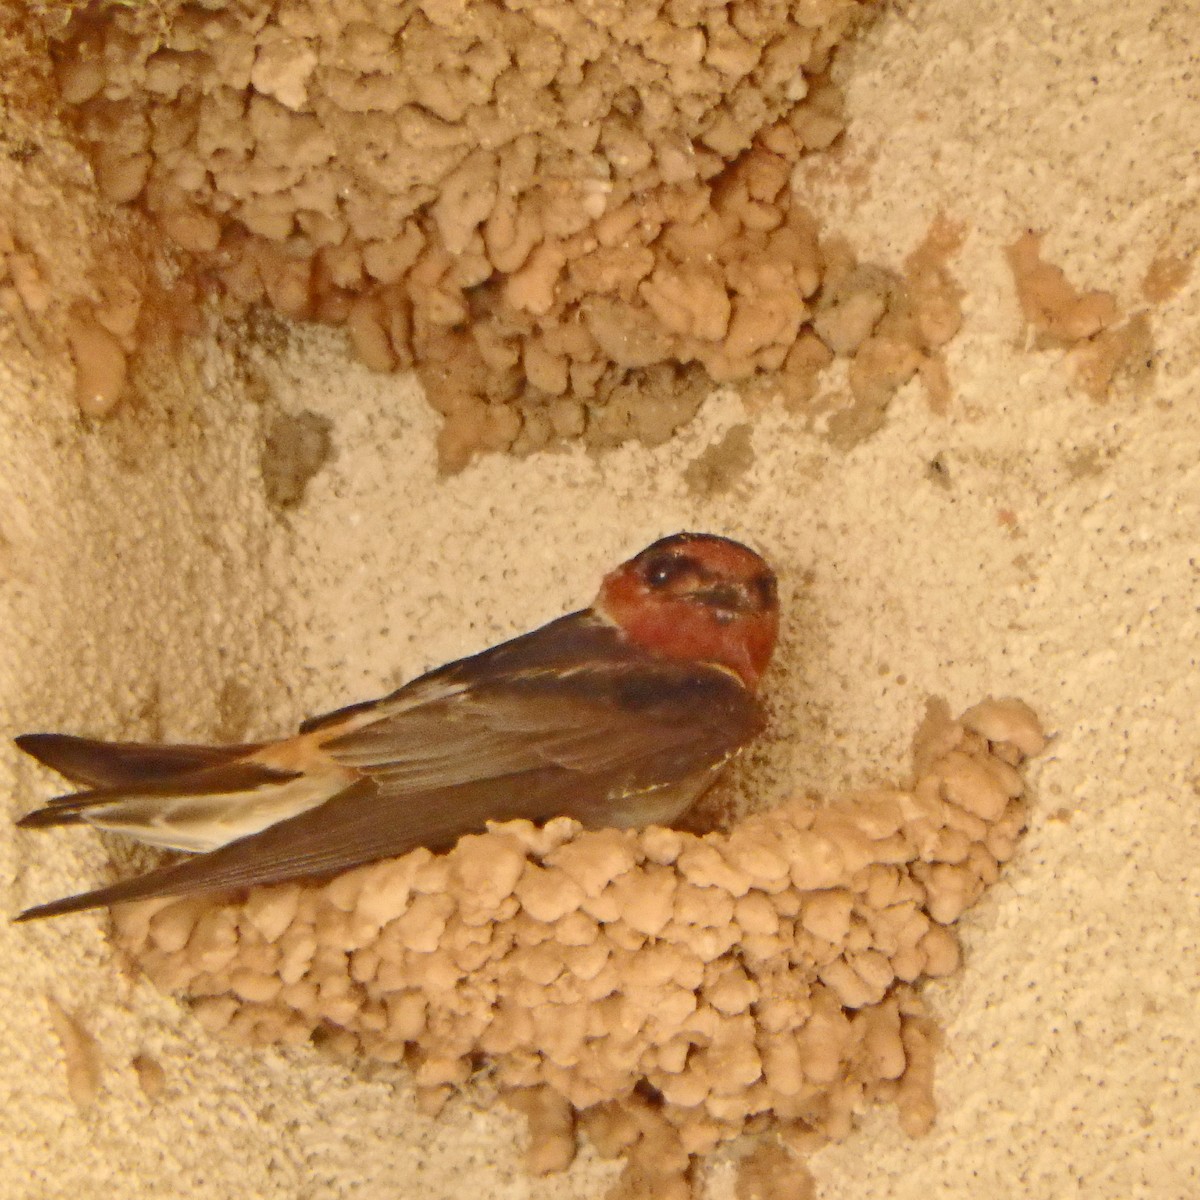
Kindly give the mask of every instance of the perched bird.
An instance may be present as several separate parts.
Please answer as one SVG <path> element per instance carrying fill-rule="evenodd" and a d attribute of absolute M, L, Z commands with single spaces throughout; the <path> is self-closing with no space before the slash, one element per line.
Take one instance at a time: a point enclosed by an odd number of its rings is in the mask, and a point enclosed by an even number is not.
<path fill-rule="evenodd" d="M 59 734 L 28 734 L 16 739 L 18 747 L 86 789 L 55 799 L 17 822 L 23 829 L 85 823 L 191 856 L 106 887 L 28 909 L 17 920 L 45 917 L 136 899 L 230 889 L 337 872 L 424 846 L 441 849 L 492 820 L 570 816 L 591 827 L 667 823 L 683 813 L 712 782 L 724 764 L 764 728 L 764 714 L 755 694 L 777 638 L 778 608 L 775 574 L 759 555 L 735 541 L 711 535 L 682 532 L 659 540 L 606 576 L 592 606 L 472 656 L 435 669 L 380 699 L 344 708 L 304 723 L 296 736 L 274 742 L 217 747 L 106 742 Z"/>

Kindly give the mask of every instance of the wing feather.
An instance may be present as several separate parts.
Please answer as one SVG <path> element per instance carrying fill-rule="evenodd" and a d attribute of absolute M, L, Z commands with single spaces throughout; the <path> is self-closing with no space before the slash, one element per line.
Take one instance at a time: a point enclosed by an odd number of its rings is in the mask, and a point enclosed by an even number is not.
<path fill-rule="evenodd" d="M 686 773 L 741 746 L 762 729 L 761 706 L 732 674 L 716 666 L 655 660 L 627 645 L 614 628 L 587 614 L 573 614 L 530 634 L 428 675 L 379 703 L 376 718 L 322 744 L 340 764 L 362 770 L 398 791 L 422 792 L 530 771 L 549 765 L 567 768 L 579 774 L 631 771 L 643 782 Z M 458 674 L 469 664 L 470 686 L 461 686 Z"/>
<path fill-rule="evenodd" d="M 626 647 L 615 631 L 586 614 L 575 614 L 534 633 L 423 677 L 371 708 L 356 706 L 349 733 L 319 718 L 308 727 L 334 733 L 321 747 L 339 763 L 362 771 L 365 778 L 318 806 L 202 855 L 99 890 L 28 910 L 21 920 L 140 898 L 230 889 L 336 872 L 426 846 L 438 850 L 492 820 L 572 815 L 587 825 L 626 824 L 664 817 L 638 803 L 655 791 L 686 805 L 710 781 L 721 764 L 761 730 L 764 720 L 760 704 L 733 674 L 715 666 L 657 661 Z"/>

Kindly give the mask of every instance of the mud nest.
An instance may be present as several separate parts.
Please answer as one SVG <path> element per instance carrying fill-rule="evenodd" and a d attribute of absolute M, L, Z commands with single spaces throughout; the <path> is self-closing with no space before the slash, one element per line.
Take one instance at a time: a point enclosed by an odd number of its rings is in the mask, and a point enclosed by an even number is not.
<path fill-rule="evenodd" d="M 730 831 L 699 836 L 668 829 L 585 831 L 571 820 L 497 825 L 438 857 L 422 849 L 333 879 L 260 888 L 229 904 L 205 897 L 125 905 L 115 910 L 118 939 L 160 986 L 188 997 L 205 1028 L 251 1045 L 319 1040 L 346 1054 L 411 1065 L 427 1107 L 434 1111 L 451 1090 L 482 1077 L 531 1116 L 530 1168 L 540 1172 L 564 1168 L 573 1156 L 579 1126 L 603 1153 L 626 1156 L 625 1194 L 687 1195 L 690 1161 L 743 1132 L 775 1128 L 792 1147 L 807 1148 L 849 1133 L 854 1112 L 870 1101 L 893 1100 L 908 1133 L 922 1133 L 933 1119 L 932 1074 L 936 1030 L 918 995 L 921 980 L 950 974 L 960 961 L 953 924 L 997 877 L 1026 823 L 1020 763 L 1045 744 L 1035 716 L 1017 701 L 986 701 L 955 720 L 934 708 L 916 739 L 913 784 L 856 794 L 834 803 L 798 802 L 743 820 Z"/>
<path fill-rule="evenodd" d="M 842 131 L 840 96 L 827 76 L 833 53 L 875 9 L 875 0 L 767 0 L 730 6 L 713 0 L 503 0 L 198 1 L 162 0 L 154 5 L 44 3 L 58 83 L 89 152 L 99 190 L 111 202 L 140 205 L 192 262 L 192 275 L 235 311 L 264 302 L 286 315 L 344 326 L 359 357 L 381 372 L 413 365 L 444 422 L 439 445 L 442 465 L 453 470 L 481 449 L 531 450 L 557 439 L 662 441 L 691 416 L 711 384 L 770 378 L 785 395 L 804 398 L 846 334 L 822 337 L 812 310 L 826 267 L 813 220 L 793 196 L 789 176 L 801 155 L 828 147 Z M 78 363 L 102 336 L 81 317 L 73 341 Z M 853 312 L 863 340 L 881 319 L 871 302 Z M 903 357 L 906 379 L 923 360 L 920 346 Z"/>

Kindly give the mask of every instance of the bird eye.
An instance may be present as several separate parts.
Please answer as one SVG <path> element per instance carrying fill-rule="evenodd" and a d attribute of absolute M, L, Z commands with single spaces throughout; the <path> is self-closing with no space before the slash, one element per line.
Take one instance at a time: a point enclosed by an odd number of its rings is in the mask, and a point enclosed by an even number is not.
<path fill-rule="evenodd" d="M 649 560 L 644 569 L 644 576 L 650 587 L 663 588 L 696 571 L 697 565 L 692 559 L 684 555 L 658 555 Z"/>

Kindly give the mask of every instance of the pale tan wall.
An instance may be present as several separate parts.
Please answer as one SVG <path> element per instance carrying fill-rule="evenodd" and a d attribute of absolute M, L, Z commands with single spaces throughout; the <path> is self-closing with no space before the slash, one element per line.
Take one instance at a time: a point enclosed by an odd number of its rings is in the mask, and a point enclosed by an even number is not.
<path fill-rule="evenodd" d="M 18 349 L 6 324 L 0 383 L 0 730 L 48 727 L 179 737 L 213 734 L 225 719 L 215 699 L 231 678 L 251 689 L 254 732 L 279 729 L 587 600 L 600 571 L 656 534 L 687 525 L 749 537 L 778 562 L 788 599 L 773 735 L 743 784 L 771 796 L 895 775 L 927 693 L 962 706 L 989 692 L 1023 695 L 1059 736 L 1035 770 L 1035 820 L 1016 862 L 970 920 L 966 971 L 932 995 L 948 1031 L 939 1067 L 940 1118 L 928 1140 L 907 1142 L 884 1113 L 814 1163 L 825 1196 L 1185 1197 L 1200 1166 L 1193 1100 L 1200 1073 L 1195 1017 L 1200 832 L 1196 733 L 1200 499 L 1198 278 L 1150 310 L 1158 371 L 1144 392 L 1118 385 L 1102 406 L 1079 394 L 1059 351 L 1026 345 L 1002 248 L 1028 226 L 1046 231 L 1045 253 L 1082 285 L 1110 288 L 1131 312 L 1152 258 L 1195 253 L 1199 34 L 1194 5 L 1011 5 L 996 11 L 957 0 L 891 12 L 845 63 L 853 133 L 832 181 L 814 164 L 801 181 L 824 217 L 870 257 L 898 264 L 942 209 L 970 231 L 954 270 L 966 292 L 966 323 L 949 356 L 956 402 L 935 419 L 914 388 L 901 394 L 883 431 L 846 455 L 774 409 L 753 417 L 754 464 L 725 493 L 699 498 L 681 482 L 683 467 L 745 415 L 732 399 L 714 400 L 682 438 L 664 449 L 485 460 L 450 481 L 435 476 L 431 417 L 410 389 L 347 364 L 334 338 L 305 333 L 281 353 L 251 353 L 276 405 L 329 416 L 336 454 L 285 521 L 265 505 L 256 467 L 261 417 L 221 352 L 190 351 L 161 377 L 162 400 L 109 426 L 82 428 L 71 413 L 66 370 Z M 531 1184 L 519 1174 L 516 1119 L 455 1101 L 436 1125 L 415 1114 L 405 1079 L 380 1069 L 351 1074 L 311 1052 L 246 1054 L 211 1042 L 183 1011 L 113 962 L 99 917 L 31 929 L 3 928 L 5 1064 L 0 1075 L 0 1197 L 331 1196 L 598 1196 L 608 1169 L 584 1157 L 569 1176 Z M 101 879 L 105 857 L 89 834 L 0 838 L 9 909 Z M 43 996 L 49 991 L 80 1014 L 103 1059 L 100 1093 L 85 1111 L 72 1105 Z M 17 812 L 45 794 L 45 783 L 4 750 L 0 778 Z M 46 194 L 48 259 L 83 253 Z M 163 1065 L 167 1089 L 151 1102 L 129 1064 L 141 1052 Z M 950 487 L 932 482 L 925 467 L 940 454 Z M 712 1168 L 718 1195 L 732 1180 L 725 1161 Z M 40 185 L 76 178 L 68 161 Z"/>

